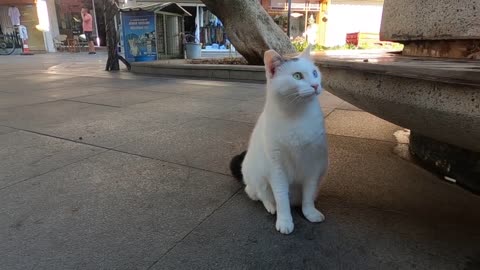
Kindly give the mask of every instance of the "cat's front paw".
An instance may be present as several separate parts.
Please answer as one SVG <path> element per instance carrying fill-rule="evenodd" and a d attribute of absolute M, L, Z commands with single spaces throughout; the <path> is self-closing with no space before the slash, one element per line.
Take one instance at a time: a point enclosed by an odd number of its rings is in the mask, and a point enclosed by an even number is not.
<path fill-rule="evenodd" d="M 276 225 L 276 230 L 283 234 L 289 234 L 293 231 L 294 227 L 294 225 L 292 219 L 281 219 L 277 218 Z"/>
<path fill-rule="evenodd" d="M 276 206 L 272 203 L 268 201 L 263 201 L 263 204 L 265 208 L 267 211 L 268 212 L 273 215 L 274 214 L 276 213 Z"/>
<path fill-rule="evenodd" d="M 325 219 L 325 217 L 320 211 L 313 207 L 308 207 L 310 208 L 303 208 L 302 211 L 305 217 L 311 222 L 323 222 Z"/>

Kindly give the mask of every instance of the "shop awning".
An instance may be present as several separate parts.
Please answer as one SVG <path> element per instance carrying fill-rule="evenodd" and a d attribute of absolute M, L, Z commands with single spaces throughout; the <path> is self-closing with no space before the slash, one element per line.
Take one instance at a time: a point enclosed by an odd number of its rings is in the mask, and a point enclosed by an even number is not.
<path fill-rule="evenodd" d="M 185 16 L 192 16 L 191 14 L 176 3 L 169 2 L 169 3 L 142 4 L 138 4 L 134 6 L 125 7 L 120 9 L 120 11 L 124 12 L 133 11 L 138 11 L 165 12 L 172 13 Z"/>

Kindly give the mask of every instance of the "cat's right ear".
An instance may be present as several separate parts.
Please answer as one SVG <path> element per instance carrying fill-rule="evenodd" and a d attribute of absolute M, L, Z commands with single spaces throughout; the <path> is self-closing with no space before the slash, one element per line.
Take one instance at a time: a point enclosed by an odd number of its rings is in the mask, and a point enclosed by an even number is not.
<path fill-rule="evenodd" d="M 284 61 L 283 57 L 275 51 L 273 50 L 269 50 L 265 52 L 264 57 L 265 68 L 267 73 L 270 78 L 273 77 L 278 67 L 281 66 Z"/>

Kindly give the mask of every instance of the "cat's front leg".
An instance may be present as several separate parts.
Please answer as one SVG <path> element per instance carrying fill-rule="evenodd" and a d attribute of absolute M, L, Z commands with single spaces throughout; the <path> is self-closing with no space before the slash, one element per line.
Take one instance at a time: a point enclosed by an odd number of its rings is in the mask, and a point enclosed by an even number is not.
<path fill-rule="evenodd" d="M 284 234 L 289 234 L 293 231 L 294 227 L 290 206 L 289 197 L 289 185 L 288 180 L 285 173 L 279 168 L 274 170 L 274 171 L 270 180 L 270 183 L 275 200 L 276 204 L 277 213 L 276 226 L 276 230 Z"/>
<path fill-rule="evenodd" d="M 325 216 L 321 212 L 315 208 L 315 203 L 314 203 L 317 192 L 319 181 L 318 177 L 308 179 L 303 183 L 302 190 L 302 211 L 305 217 L 311 222 L 321 222 L 325 220 Z"/>

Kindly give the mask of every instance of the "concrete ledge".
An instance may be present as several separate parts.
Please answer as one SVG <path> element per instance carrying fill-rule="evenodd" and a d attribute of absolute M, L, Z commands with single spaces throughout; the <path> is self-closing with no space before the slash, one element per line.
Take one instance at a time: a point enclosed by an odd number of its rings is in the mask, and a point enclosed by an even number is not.
<path fill-rule="evenodd" d="M 153 74 L 161 76 L 167 76 L 182 77 L 221 80 L 226 80 L 243 81 L 263 83 L 266 81 L 265 76 L 265 71 L 263 66 L 235 65 L 223 65 L 201 64 L 188 64 L 183 60 L 168 60 L 164 61 L 132 63 L 132 73 Z"/>
<path fill-rule="evenodd" d="M 398 41 L 433 40 L 480 39 L 480 24 L 478 14 L 480 7 L 478 0 L 461 0 L 457 1 L 445 0 L 385 0 L 383 7 L 383 16 L 381 25 L 380 36 L 382 40 Z"/>
<path fill-rule="evenodd" d="M 400 77 L 449 83 L 459 84 L 480 86 L 480 61 L 470 60 L 451 60 L 401 56 L 396 54 L 380 53 L 376 54 L 362 53 L 351 54 L 349 55 L 319 55 L 315 57 L 316 64 L 321 67 L 363 71 L 368 73 L 385 74 Z"/>
<path fill-rule="evenodd" d="M 374 67 L 360 64 L 356 65 L 342 65 L 338 63 L 334 65 L 327 63 L 319 63 L 323 74 L 323 84 L 324 88 L 350 103 L 381 118 L 412 130 L 431 138 L 480 153 L 480 84 L 475 83 L 480 77 L 467 78 L 453 77 L 440 79 L 427 74 L 417 73 L 413 70 L 404 73 L 386 69 L 379 66 Z"/>

